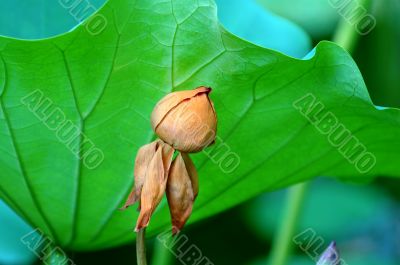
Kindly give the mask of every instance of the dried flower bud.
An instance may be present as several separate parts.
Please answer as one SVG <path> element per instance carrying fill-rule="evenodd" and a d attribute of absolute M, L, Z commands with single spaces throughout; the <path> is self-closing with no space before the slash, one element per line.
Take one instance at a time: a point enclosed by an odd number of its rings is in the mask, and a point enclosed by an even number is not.
<path fill-rule="evenodd" d="M 180 153 L 173 162 L 168 179 L 166 191 L 171 214 L 173 229 L 172 231 L 174 235 L 179 232 L 184 225 L 191 214 L 194 201 L 198 191 L 198 185 L 197 174 L 194 168 L 193 164 L 187 155 L 185 160 L 182 153 Z M 186 161 L 190 161 L 190 165 L 186 164 Z"/>
<path fill-rule="evenodd" d="M 189 153 L 198 152 L 207 146 L 214 142 L 217 124 L 217 119 L 213 104 L 208 95 L 212 89 L 205 87 L 200 87 L 194 90 L 174 92 L 169 94 L 159 101 L 155 107 L 151 116 L 151 121 L 153 129 L 160 138 L 165 142 L 169 144 L 175 149 L 180 151 Z"/>
<path fill-rule="evenodd" d="M 127 208 L 138 201 L 140 211 L 135 230 L 138 231 L 148 226 L 151 216 L 166 192 L 172 220 L 173 234 L 179 233 L 191 214 L 194 201 L 199 191 L 198 175 L 194 165 L 187 153 L 197 152 L 214 142 L 216 133 L 217 119 L 213 104 L 209 98 L 210 88 L 200 87 L 190 91 L 183 91 L 171 93 L 162 99 L 154 108 L 151 119 L 152 127 L 161 140 L 157 140 L 140 148 L 136 157 L 134 173 L 135 183 L 122 209 Z M 173 162 L 172 161 L 175 150 L 181 151 Z"/>

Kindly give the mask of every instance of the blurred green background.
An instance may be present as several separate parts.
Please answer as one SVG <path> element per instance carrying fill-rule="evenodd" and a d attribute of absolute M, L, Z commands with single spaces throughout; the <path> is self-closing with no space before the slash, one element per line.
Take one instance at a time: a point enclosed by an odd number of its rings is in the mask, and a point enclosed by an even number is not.
<path fill-rule="evenodd" d="M 342 183 L 321 177 L 312 182 L 302 211 L 297 234 L 311 227 L 316 234 L 324 239 L 325 247 L 332 240 L 336 240 L 344 260 L 350 265 L 390 265 L 399 264 L 400 256 L 400 186 L 398 181 L 382 177 L 367 185 L 356 185 L 349 183 Z M 217 0 L 219 18 L 224 27 L 236 35 L 261 46 L 273 49 L 294 57 L 301 58 L 310 53 L 315 44 L 321 40 L 332 40 L 341 18 L 337 10 L 330 5 L 328 0 Z M 187 227 L 184 231 L 191 243 L 196 245 L 214 264 L 268 264 L 268 256 L 274 235 L 281 220 L 287 190 L 263 195 L 207 220 Z M 359 39 L 353 55 L 364 77 L 374 103 L 380 106 L 400 107 L 400 2 L 396 0 L 378 0 L 373 2 L 370 12 L 376 18 L 377 24 L 371 33 Z M 71 31 L 80 22 L 56 0 L 0 0 L 0 35 L 26 39 L 41 39 Z M 41 264 L 34 255 L 21 243 L 20 238 L 32 229 L 1 201 L 0 204 L 0 264 L 8 265 Z M 135 264 L 135 245 L 128 245 L 117 248 L 89 253 L 68 253 L 76 264 L 114 264 L 118 260 L 117 264 Z M 298 265 L 315 264 L 312 259 L 296 247 L 289 264 Z M 89 0 L 94 10 L 102 6 L 105 0 Z M 148 239 L 150 257 L 154 247 L 159 247 L 154 239 Z M 173 264 L 182 264 L 170 255 Z"/>

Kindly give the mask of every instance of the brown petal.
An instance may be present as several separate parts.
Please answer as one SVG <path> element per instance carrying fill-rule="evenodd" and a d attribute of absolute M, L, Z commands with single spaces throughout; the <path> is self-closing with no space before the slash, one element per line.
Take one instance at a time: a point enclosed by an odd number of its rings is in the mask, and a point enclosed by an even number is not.
<path fill-rule="evenodd" d="M 160 139 L 156 141 L 157 143 L 157 148 L 163 149 L 162 150 L 162 159 L 164 170 L 164 174 L 165 180 L 168 176 L 168 173 L 172 162 L 172 158 L 175 151 L 171 146 L 165 143 L 161 140 Z M 139 205 L 137 210 L 140 211 L 141 208 L 140 201 L 139 199 Z M 140 195 L 139 193 L 139 197 L 140 199 Z"/>
<path fill-rule="evenodd" d="M 166 178 L 168 177 L 168 173 L 171 165 L 172 159 L 175 149 L 168 144 L 164 143 L 162 140 L 158 140 L 158 145 L 159 143 L 160 148 L 162 148 L 162 157 L 164 169 L 165 177 Z"/>
<path fill-rule="evenodd" d="M 172 164 L 170 172 L 168 179 L 166 192 L 171 214 L 173 229 L 173 234 L 175 234 L 181 230 L 184 225 L 191 214 L 194 200 L 194 196 L 192 184 L 191 179 L 187 170 L 183 159 L 180 153 L 176 158 Z"/>
<path fill-rule="evenodd" d="M 148 167 L 145 177 L 145 181 L 143 187 L 141 195 L 141 207 L 140 214 L 138 218 L 136 226 L 135 231 L 138 231 L 148 225 L 150 218 L 156 207 L 160 202 L 165 191 L 166 184 L 166 180 L 164 170 L 164 165 L 162 156 L 162 152 L 163 148 L 158 148 Z"/>
<path fill-rule="evenodd" d="M 190 157 L 187 153 L 181 153 L 183 159 L 189 176 L 191 180 L 192 188 L 193 188 L 194 200 L 197 196 L 199 191 L 199 187 L 198 174 L 194 164 L 193 163 Z"/>
<path fill-rule="evenodd" d="M 138 152 L 135 160 L 134 175 L 135 180 L 134 185 L 131 192 L 128 197 L 127 200 L 121 210 L 123 210 L 134 204 L 138 199 L 139 201 L 144 182 L 147 169 L 150 162 L 156 152 L 158 144 L 158 140 L 151 143 L 146 145 L 145 145 L 140 148 Z"/>

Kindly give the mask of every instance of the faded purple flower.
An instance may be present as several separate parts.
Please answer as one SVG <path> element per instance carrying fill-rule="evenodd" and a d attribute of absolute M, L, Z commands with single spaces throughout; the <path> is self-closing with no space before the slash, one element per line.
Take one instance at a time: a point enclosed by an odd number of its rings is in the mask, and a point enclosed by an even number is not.
<path fill-rule="evenodd" d="M 321 255 L 319 260 L 317 263 L 317 265 L 340 265 L 340 256 L 338 251 L 336 247 L 336 243 L 333 241 Z"/>

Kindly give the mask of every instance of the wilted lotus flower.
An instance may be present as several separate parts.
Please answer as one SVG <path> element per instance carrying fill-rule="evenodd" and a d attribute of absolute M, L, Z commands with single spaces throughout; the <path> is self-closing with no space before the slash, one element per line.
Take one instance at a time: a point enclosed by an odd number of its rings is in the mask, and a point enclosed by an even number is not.
<path fill-rule="evenodd" d="M 135 184 L 125 204 L 121 209 L 125 209 L 138 201 L 140 213 L 136 226 L 135 231 L 147 227 L 152 214 L 166 192 L 171 215 L 174 235 L 180 231 L 191 214 L 194 201 L 198 193 L 199 188 L 198 181 L 198 176 L 194 165 L 187 153 L 199 151 L 214 142 L 217 124 L 217 120 L 213 104 L 209 98 L 210 88 L 200 87 L 195 90 L 175 92 L 168 95 L 158 102 L 152 113 L 151 121 L 154 130 L 161 139 L 155 141 L 140 148 L 136 156 L 134 174 Z M 175 150 L 180 151 L 175 160 L 172 161 Z"/>

